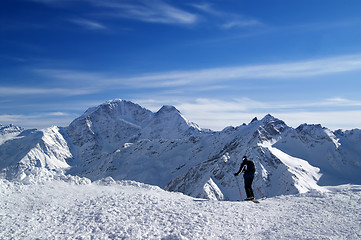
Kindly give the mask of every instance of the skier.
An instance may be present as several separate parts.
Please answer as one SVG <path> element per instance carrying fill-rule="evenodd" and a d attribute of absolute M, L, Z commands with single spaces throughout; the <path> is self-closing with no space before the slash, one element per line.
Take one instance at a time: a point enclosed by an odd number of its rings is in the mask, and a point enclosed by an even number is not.
<path fill-rule="evenodd" d="M 252 188 L 252 184 L 254 177 L 255 171 L 255 167 L 253 162 L 247 159 L 247 156 L 243 156 L 242 160 L 243 160 L 239 170 L 237 173 L 234 173 L 235 176 L 237 176 L 242 172 L 244 173 L 244 177 L 245 189 L 247 197 L 245 200 L 253 200 L 255 199 L 254 194 Z"/>

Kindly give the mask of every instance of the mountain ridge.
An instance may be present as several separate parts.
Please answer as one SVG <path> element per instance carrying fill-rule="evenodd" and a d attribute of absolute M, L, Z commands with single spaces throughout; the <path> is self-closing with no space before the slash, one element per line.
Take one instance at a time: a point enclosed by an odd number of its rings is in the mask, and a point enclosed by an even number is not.
<path fill-rule="evenodd" d="M 11 133 L 3 134 L 9 138 L 0 144 L 0 167 L 2 176 L 11 179 L 27 173 L 26 169 L 39 168 L 56 171 L 61 170 L 69 174 L 96 180 L 109 177 L 119 180 L 133 180 L 159 186 L 170 191 L 179 191 L 195 197 L 224 200 L 236 200 L 240 198 L 238 191 L 239 186 L 233 175 L 239 168 L 241 156 L 246 155 L 255 162 L 257 172 L 254 184 L 268 196 L 300 193 L 312 190 L 323 191 L 322 185 L 345 183 L 361 183 L 361 179 L 358 173 L 361 169 L 361 163 L 359 146 L 361 142 L 361 130 L 357 129 L 345 131 L 338 130 L 334 132 L 320 125 L 303 124 L 296 128 L 289 127 L 283 121 L 268 114 L 260 120 L 256 118 L 249 123 L 234 127 L 227 127 L 220 131 L 210 131 L 201 129 L 198 125 L 187 120 L 175 107 L 165 105 L 155 113 L 129 101 L 115 99 L 87 110 L 66 127 L 53 127 L 41 130 L 20 130 L 9 137 Z"/>

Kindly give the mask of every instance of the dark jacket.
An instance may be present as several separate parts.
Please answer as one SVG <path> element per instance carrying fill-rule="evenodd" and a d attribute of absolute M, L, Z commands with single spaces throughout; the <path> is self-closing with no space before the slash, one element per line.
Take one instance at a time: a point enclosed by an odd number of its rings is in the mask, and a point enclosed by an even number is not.
<path fill-rule="evenodd" d="M 252 177 L 254 176 L 255 170 L 255 166 L 253 162 L 247 159 L 245 159 L 242 163 L 239 170 L 235 175 L 237 175 L 242 172 L 244 172 L 244 176 L 247 177 L 247 176 Z"/>

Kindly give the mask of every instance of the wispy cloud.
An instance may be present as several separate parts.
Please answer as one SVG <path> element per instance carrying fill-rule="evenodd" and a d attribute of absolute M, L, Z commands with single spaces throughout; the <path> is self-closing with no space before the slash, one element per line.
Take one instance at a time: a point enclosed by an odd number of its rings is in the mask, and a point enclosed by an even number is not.
<path fill-rule="evenodd" d="M 257 20 L 251 17 L 240 14 L 237 14 L 228 12 L 224 12 L 220 10 L 215 8 L 212 4 L 208 3 L 196 3 L 190 5 L 206 14 L 207 14 L 216 18 L 221 22 L 219 26 L 224 29 L 241 28 L 253 26 L 262 26 L 265 25 L 258 20 Z"/>
<path fill-rule="evenodd" d="M 126 18 L 140 21 L 157 23 L 176 24 L 194 24 L 197 20 L 197 15 L 159 0 L 143 1 L 134 0 L 132 1 L 118 1 L 120 2 L 105 0 L 106 1 L 101 1 L 87 0 L 94 5 L 99 6 L 104 8 L 108 8 L 107 17 L 113 17 Z"/>
<path fill-rule="evenodd" d="M 63 69 L 36 69 L 35 72 L 49 78 L 60 79 L 68 81 L 72 81 L 72 85 L 77 84 L 85 88 L 79 91 L 79 95 L 84 91 L 99 91 L 102 89 L 110 87 L 115 88 L 167 88 L 169 89 L 182 87 L 191 88 L 197 86 L 206 86 L 210 89 L 215 88 L 224 88 L 228 86 L 231 81 L 245 81 L 254 79 L 269 80 L 275 79 L 289 81 L 293 79 L 298 79 L 324 75 L 361 70 L 361 55 L 348 55 L 341 56 L 285 63 L 256 65 L 244 65 L 238 66 L 203 69 L 186 71 L 173 71 L 154 73 L 145 73 L 132 76 L 120 77 L 115 73 L 105 73 L 91 72 Z M 62 92 L 62 89 L 54 89 L 53 92 Z M 2 92 L 6 93 L 7 89 L 3 88 Z M 39 91 L 36 89 L 30 89 L 33 91 Z M 73 93 L 77 93 L 76 89 Z"/>
<path fill-rule="evenodd" d="M 93 30 L 103 30 L 108 28 L 104 25 L 100 23 L 90 20 L 79 18 L 75 18 L 77 19 L 72 19 L 69 21 L 80 26 L 86 29 Z"/>
<path fill-rule="evenodd" d="M 102 15 L 108 18 L 125 18 L 139 21 L 156 23 L 171 24 L 192 24 L 196 23 L 198 19 L 197 15 L 161 0 L 149 0 L 145 1 L 139 0 L 125 0 L 121 1 L 107 0 L 97 1 L 99 0 L 75 0 L 74 2 L 86 3 L 97 8 L 97 14 L 98 16 Z M 55 6 L 63 4 L 69 5 L 71 2 L 67 2 L 59 0 L 31 0 L 38 2 Z M 105 26 L 96 22 L 85 20 L 77 21 L 77 23 L 86 26 L 98 29 Z"/>
<path fill-rule="evenodd" d="M 72 80 L 70 81 L 76 80 L 89 82 L 94 81 L 103 80 L 107 77 L 103 75 L 105 74 L 101 74 L 96 72 L 84 71 L 68 69 L 58 69 L 52 68 L 54 69 L 40 68 L 35 68 L 37 69 L 33 69 L 33 72 L 37 73 L 43 76 L 59 79 L 66 80 Z"/>
<path fill-rule="evenodd" d="M 203 98 L 201 99 L 180 99 L 169 103 L 175 106 L 190 120 L 205 128 L 209 128 L 213 130 L 221 130 L 228 126 L 238 126 L 244 123 L 249 123 L 255 116 L 259 119 L 270 113 L 276 117 L 285 121 L 289 126 L 296 127 L 303 123 L 314 124 L 320 124 L 331 129 L 337 129 L 341 128 L 346 129 L 357 128 L 361 128 L 360 122 L 361 110 L 349 108 L 350 104 L 360 106 L 360 102 L 344 99 L 338 103 L 337 108 L 323 109 L 325 105 L 334 103 L 332 100 L 326 99 L 320 102 L 295 102 L 286 106 L 279 102 L 261 102 L 247 98 L 226 100 Z M 156 111 L 166 100 L 149 99 L 141 100 L 136 100 L 143 106 Z M 294 109 L 308 109 L 301 111 Z"/>
<path fill-rule="evenodd" d="M 361 70 L 361 55 L 348 55 L 329 58 L 318 59 L 287 63 L 257 65 L 214 68 L 189 71 L 177 71 L 160 73 L 146 74 L 128 78 L 120 79 L 123 84 L 127 84 L 135 86 L 152 87 L 174 87 L 188 85 L 203 85 L 206 83 L 217 83 L 232 80 L 263 79 L 291 79 L 295 78 L 317 76 L 352 71 Z"/>
<path fill-rule="evenodd" d="M 179 2 L 176 4 L 172 4 L 163 0 L 149 0 L 145 1 L 141 0 L 125 0 L 121 1 L 107 0 L 97 1 L 99 0 L 74 0 L 73 2 L 76 2 L 85 3 L 93 7 L 97 10 L 95 15 L 105 18 L 122 18 L 152 23 L 187 25 L 193 25 L 200 22 L 201 19 L 205 20 L 209 23 L 216 21 L 216 25 L 225 29 L 254 26 L 260 26 L 264 25 L 260 21 L 248 16 L 236 13 L 232 13 L 220 10 L 212 4 L 207 2 L 186 4 Z M 106 27 L 95 20 L 76 19 L 72 22 L 90 29 L 103 29 Z M 69 6 L 72 2 L 68 2 L 59 0 L 31 0 L 33 1 L 54 6 Z"/>
<path fill-rule="evenodd" d="M 67 116 L 70 114 L 63 112 L 49 112 L 51 113 L 47 113 L 46 115 L 51 116 Z"/>
<path fill-rule="evenodd" d="M 234 99 L 226 101 L 227 100 L 201 98 L 197 98 L 194 102 L 185 102 L 178 104 L 179 108 L 184 109 L 188 111 L 197 112 L 201 111 L 206 108 L 208 112 L 218 113 L 216 112 L 242 112 L 257 108 L 267 108 L 268 104 L 256 101 L 248 98 Z"/>
<path fill-rule="evenodd" d="M 254 26 L 258 26 L 262 25 L 258 20 L 252 19 L 244 19 L 242 20 L 236 20 L 230 21 L 221 25 L 222 28 L 229 29 L 237 27 L 245 27 Z"/>
<path fill-rule="evenodd" d="M 66 96 L 83 95 L 87 94 L 94 93 L 94 90 L 89 89 L 85 89 L 63 88 L 43 88 L 21 87 L 1 87 L 0 85 L 0 95 L 4 97 L 5 96 L 29 95 L 61 95 Z"/>
<path fill-rule="evenodd" d="M 265 102 L 259 101 L 244 97 L 246 98 L 238 98 L 227 100 L 203 98 L 199 98 L 186 101 L 180 101 L 174 104 L 181 109 L 203 115 L 202 112 L 205 111 L 209 113 L 214 113 L 216 114 L 222 112 L 222 113 L 251 112 L 261 111 L 262 112 L 281 112 L 285 110 L 287 111 L 297 109 L 302 109 L 317 110 L 321 108 L 326 109 L 323 107 L 331 106 L 335 109 L 348 110 L 353 107 L 357 107 L 361 106 L 361 101 L 356 101 L 342 98 L 341 102 L 338 100 L 334 101 L 333 99 L 326 99 L 317 101 L 313 101 L 291 102 L 287 104 L 284 104 L 280 101 L 269 101 Z"/>
<path fill-rule="evenodd" d="M 101 100 L 75 100 L 72 98 L 64 98 L 64 101 L 54 101 L 50 98 L 48 98 L 39 102 L 30 102 L 25 99 L 17 98 L 5 104 L 0 104 L 0 125 L 6 125 L 11 123 L 26 128 L 46 128 L 54 125 L 59 126 L 67 126 L 72 121 L 83 113 L 87 108 L 99 105 L 105 101 Z M 1 113 L 12 112 L 13 108 L 20 109 L 21 114 L 1 114 Z"/>
<path fill-rule="evenodd" d="M 156 98 L 138 99 L 134 99 L 133 101 L 153 111 L 157 111 L 163 104 L 174 105 L 190 120 L 205 128 L 209 128 L 213 130 L 221 130 L 228 126 L 238 126 L 244 123 L 249 123 L 255 116 L 259 119 L 270 113 L 276 117 L 285 121 L 289 126 L 296 127 L 303 123 L 314 124 L 319 123 L 331 129 L 345 128 L 343 129 L 357 128 L 361 128 L 359 121 L 361 115 L 361 111 L 357 107 L 361 106 L 361 102 L 342 98 L 330 99 L 326 99 L 318 101 L 306 101 L 290 103 L 286 105 L 281 102 L 273 101 L 263 102 L 248 98 L 232 99 L 202 98 L 178 98 L 178 99 L 162 96 Z M 334 106 L 331 108 L 325 108 L 325 106 Z"/>
<path fill-rule="evenodd" d="M 361 101 L 357 101 L 339 97 L 332 97 L 334 98 L 329 98 L 322 101 L 320 101 L 316 103 L 306 105 L 306 106 L 323 107 L 329 107 L 327 106 L 336 107 L 357 107 L 361 106 Z"/>
<path fill-rule="evenodd" d="M 56 115 L 50 115 L 45 113 L 45 114 L 15 115 L 1 115 L 0 113 L 0 123 L 5 124 L 13 124 L 26 128 L 36 128 L 40 129 L 45 128 L 52 126 L 65 126 L 70 125 L 71 121 L 75 119 L 76 115 L 72 114 L 60 115 L 62 116 Z"/>
<path fill-rule="evenodd" d="M 339 110 L 335 111 L 306 111 L 298 112 L 292 111 L 281 113 L 277 113 L 275 116 L 285 121 L 289 126 L 296 127 L 303 123 L 312 124 L 319 124 L 332 130 L 342 129 L 347 130 L 356 128 L 361 129 L 360 121 L 359 120 L 361 117 L 361 110 Z"/>
<path fill-rule="evenodd" d="M 317 101 L 309 102 L 311 101 L 303 101 L 302 103 L 298 102 L 287 101 L 286 103 L 282 102 L 270 102 L 269 104 L 265 104 L 263 105 L 265 109 L 276 109 L 280 110 L 285 109 L 322 109 L 331 108 L 335 109 L 359 107 L 361 106 L 361 101 L 357 101 L 339 97 L 334 97 L 336 98 L 320 99 Z"/>
<path fill-rule="evenodd" d="M 333 30 L 339 28 L 360 27 L 361 25 L 361 19 L 357 18 L 349 18 L 351 19 L 337 20 L 331 21 L 317 22 L 298 24 L 285 26 L 283 27 L 274 28 L 275 31 L 280 31 L 285 32 L 283 31 L 292 32 L 303 32 L 318 31 L 316 32 L 327 30 Z"/>
<path fill-rule="evenodd" d="M 11 123 L 15 124 L 19 122 L 20 119 L 24 118 L 24 115 L 20 115 L 12 114 L 14 115 L 8 114 L 1 114 L 0 117 L 0 123 L 4 124 Z"/>

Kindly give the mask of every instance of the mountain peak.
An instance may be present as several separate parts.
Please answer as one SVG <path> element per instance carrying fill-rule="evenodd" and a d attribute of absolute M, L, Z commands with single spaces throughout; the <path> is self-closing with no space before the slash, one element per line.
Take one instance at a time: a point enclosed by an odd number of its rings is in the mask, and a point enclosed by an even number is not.
<path fill-rule="evenodd" d="M 254 117 L 251 121 L 250 123 L 253 123 L 258 121 L 258 118 L 256 117 Z"/>
<path fill-rule="evenodd" d="M 296 130 L 301 131 L 307 130 L 310 129 L 324 129 L 321 124 L 309 124 L 305 123 L 300 125 L 296 128 Z"/>
<path fill-rule="evenodd" d="M 267 125 L 270 124 L 274 125 L 279 126 L 287 127 L 286 123 L 283 121 L 271 115 L 272 114 L 268 114 L 259 122 L 263 122 L 262 123 Z"/>
<path fill-rule="evenodd" d="M 262 141 L 267 141 L 280 136 L 285 130 L 289 128 L 283 121 L 276 118 L 269 114 L 268 113 L 265 117 L 258 121 L 254 120 L 253 122 L 256 124 L 257 130 L 257 134 L 259 135 L 259 139 Z"/>
<path fill-rule="evenodd" d="M 281 121 L 279 119 L 275 117 L 270 114 L 265 115 L 264 118 L 260 121 L 266 122 Z"/>
<path fill-rule="evenodd" d="M 159 114 L 168 113 L 174 112 L 175 113 L 180 114 L 180 111 L 176 108 L 174 106 L 168 105 L 164 105 L 160 108 L 162 109 L 159 109 L 157 113 Z"/>
<path fill-rule="evenodd" d="M 16 126 L 12 124 L 10 124 L 6 126 L 4 126 L 0 124 L 0 135 L 9 134 L 19 133 L 24 130 L 22 127 Z"/>
<path fill-rule="evenodd" d="M 117 103 L 122 102 L 131 102 L 129 101 L 123 100 L 119 98 L 111 100 L 109 100 L 104 103 L 105 104 Z"/>
<path fill-rule="evenodd" d="M 181 138 L 185 136 L 189 136 L 194 134 L 198 134 L 201 130 L 197 124 L 193 123 L 188 120 L 181 114 L 179 110 L 174 107 L 175 106 L 164 105 L 152 116 L 154 116 L 147 125 L 142 131 L 142 138 L 161 138 L 168 139 L 170 138 L 177 139 Z"/>
<path fill-rule="evenodd" d="M 192 128 L 196 130 L 201 131 L 201 130 L 198 125 L 190 121 L 181 114 L 181 113 L 176 107 L 168 105 L 164 105 L 156 114 L 157 117 L 160 117 L 165 121 L 172 124 L 176 124 L 177 128 L 181 127 L 185 130 L 189 128 Z"/>
<path fill-rule="evenodd" d="M 337 142 L 335 134 L 329 129 L 325 127 L 324 127 L 320 124 L 302 124 L 294 130 L 304 136 L 309 136 L 315 139 L 329 139 L 335 142 L 336 143 Z"/>
<path fill-rule="evenodd" d="M 91 108 L 87 109 L 83 115 L 83 116 L 87 116 L 92 114 L 102 108 L 106 108 L 113 109 L 117 107 L 127 107 L 136 105 L 138 106 L 140 106 L 130 101 L 128 101 L 120 99 L 115 99 L 113 100 L 109 100 L 99 105 L 94 107 L 89 107 Z"/>
<path fill-rule="evenodd" d="M 149 119 L 153 114 L 151 111 L 144 108 L 139 105 L 132 102 L 120 99 L 113 99 L 115 100 L 110 100 L 95 107 L 92 107 L 85 111 L 83 115 L 73 121 L 76 122 L 80 119 L 91 118 L 107 120 L 112 119 L 117 121 L 122 119 L 123 120 L 136 125 L 144 125 Z"/>

